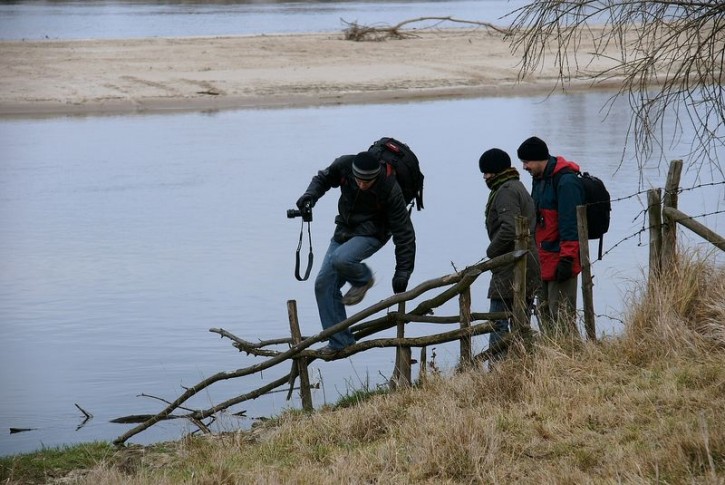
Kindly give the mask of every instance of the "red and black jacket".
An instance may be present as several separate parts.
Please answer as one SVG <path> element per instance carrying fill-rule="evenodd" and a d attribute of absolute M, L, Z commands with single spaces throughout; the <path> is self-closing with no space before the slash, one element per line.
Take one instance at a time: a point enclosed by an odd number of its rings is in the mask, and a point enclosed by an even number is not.
<path fill-rule="evenodd" d="M 541 268 L 541 277 L 543 281 L 555 281 L 556 267 L 561 257 L 570 257 L 573 261 L 573 275 L 579 274 L 581 270 L 577 224 L 576 207 L 585 203 L 584 189 L 576 174 L 581 168 L 574 162 L 568 161 L 561 157 L 550 157 L 542 177 L 533 179 L 532 194 L 535 204 L 537 221 L 535 235 Z"/>

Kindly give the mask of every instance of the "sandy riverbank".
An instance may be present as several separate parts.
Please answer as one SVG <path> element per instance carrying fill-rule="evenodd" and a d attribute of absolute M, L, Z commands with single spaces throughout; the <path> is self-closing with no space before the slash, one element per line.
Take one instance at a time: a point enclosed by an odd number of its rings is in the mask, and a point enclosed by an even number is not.
<path fill-rule="evenodd" d="M 0 115 L 154 111 L 167 110 L 320 105 L 326 104 L 378 102 L 449 97 L 500 95 L 523 95 L 550 90 L 556 81 L 557 66 L 552 63 L 523 81 L 519 81 L 518 55 L 512 53 L 502 34 L 487 29 L 449 29 L 419 33 L 415 38 L 377 42 L 355 42 L 343 40 L 341 34 L 270 35 L 253 36 L 59 41 L 17 41 L 0 43 Z M 578 64 L 589 71 L 602 68 L 604 60 L 597 60 L 592 64 Z M 587 87 L 586 70 L 574 73 L 582 79 L 579 87 Z M 591 52 L 585 44 L 580 52 Z"/>

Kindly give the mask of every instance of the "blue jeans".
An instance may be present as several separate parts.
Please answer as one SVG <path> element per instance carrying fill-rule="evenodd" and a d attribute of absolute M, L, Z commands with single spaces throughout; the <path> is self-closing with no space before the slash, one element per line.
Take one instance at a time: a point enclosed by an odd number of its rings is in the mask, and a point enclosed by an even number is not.
<path fill-rule="evenodd" d="M 509 332 L 509 319 L 499 320 L 494 322 L 495 331 L 490 333 L 489 338 L 489 348 L 491 348 L 500 342 Z M 490 313 L 511 311 L 513 301 L 501 299 L 491 298 L 490 303 Z"/>
<path fill-rule="evenodd" d="M 332 239 L 324 258 L 315 282 L 315 294 L 322 328 L 326 329 L 339 323 L 347 318 L 345 307 L 342 302 L 341 288 L 348 282 L 353 286 L 364 286 L 373 276 L 371 270 L 361 261 L 368 258 L 384 246 L 379 239 L 372 237 L 356 236 L 341 245 Z M 356 342 L 349 328 L 330 336 L 329 342 L 331 347 L 335 349 L 341 349 Z"/>

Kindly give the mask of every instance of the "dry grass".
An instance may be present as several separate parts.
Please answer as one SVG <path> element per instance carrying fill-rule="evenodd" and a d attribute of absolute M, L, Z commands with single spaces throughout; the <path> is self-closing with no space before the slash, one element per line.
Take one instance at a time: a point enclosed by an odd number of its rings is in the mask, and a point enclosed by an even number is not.
<path fill-rule="evenodd" d="M 667 269 L 659 279 L 644 287 L 634 295 L 626 331 L 627 340 L 633 344 L 628 350 L 632 350 L 646 358 L 663 358 L 672 353 L 691 352 L 696 355 L 709 350 L 725 351 L 725 269 L 708 263 L 708 258 L 695 253 L 682 255 L 679 263 Z"/>
<path fill-rule="evenodd" d="M 626 332 L 622 337 L 594 344 L 547 341 L 537 343 L 533 352 L 504 361 L 492 372 L 475 371 L 451 376 L 433 376 L 421 387 L 376 397 L 356 407 L 310 414 L 288 413 L 271 425 L 248 433 L 233 433 L 209 439 L 194 438 L 179 442 L 175 451 L 160 456 L 152 452 L 141 453 L 119 465 L 119 457 L 76 477 L 69 483 L 100 484 L 209 484 L 286 483 L 309 484 L 356 483 L 515 483 L 559 484 L 614 483 L 725 484 L 725 270 L 692 255 L 658 282 L 633 294 Z"/>

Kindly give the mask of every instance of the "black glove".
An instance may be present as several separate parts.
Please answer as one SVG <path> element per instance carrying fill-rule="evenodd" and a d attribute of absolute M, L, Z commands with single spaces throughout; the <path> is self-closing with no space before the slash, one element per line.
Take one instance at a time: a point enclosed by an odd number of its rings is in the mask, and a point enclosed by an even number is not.
<path fill-rule="evenodd" d="M 300 211 L 304 211 L 306 207 L 312 208 L 314 205 L 314 200 L 313 196 L 307 193 L 305 193 L 300 197 L 296 203 L 296 205 Z"/>
<path fill-rule="evenodd" d="M 406 291 L 410 274 L 406 272 L 396 271 L 393 277 L 392 282 L 392 288 L 395 293 L 401 293 Z"/>
<path fill-rule="evenodd" d="M 562 257 L 557 265 L 556 270 L 555 276 L 557 282 L 562 282 L 567 280 L 571 278 L 573 273 L 573 259 L 570 257 Z"/>

